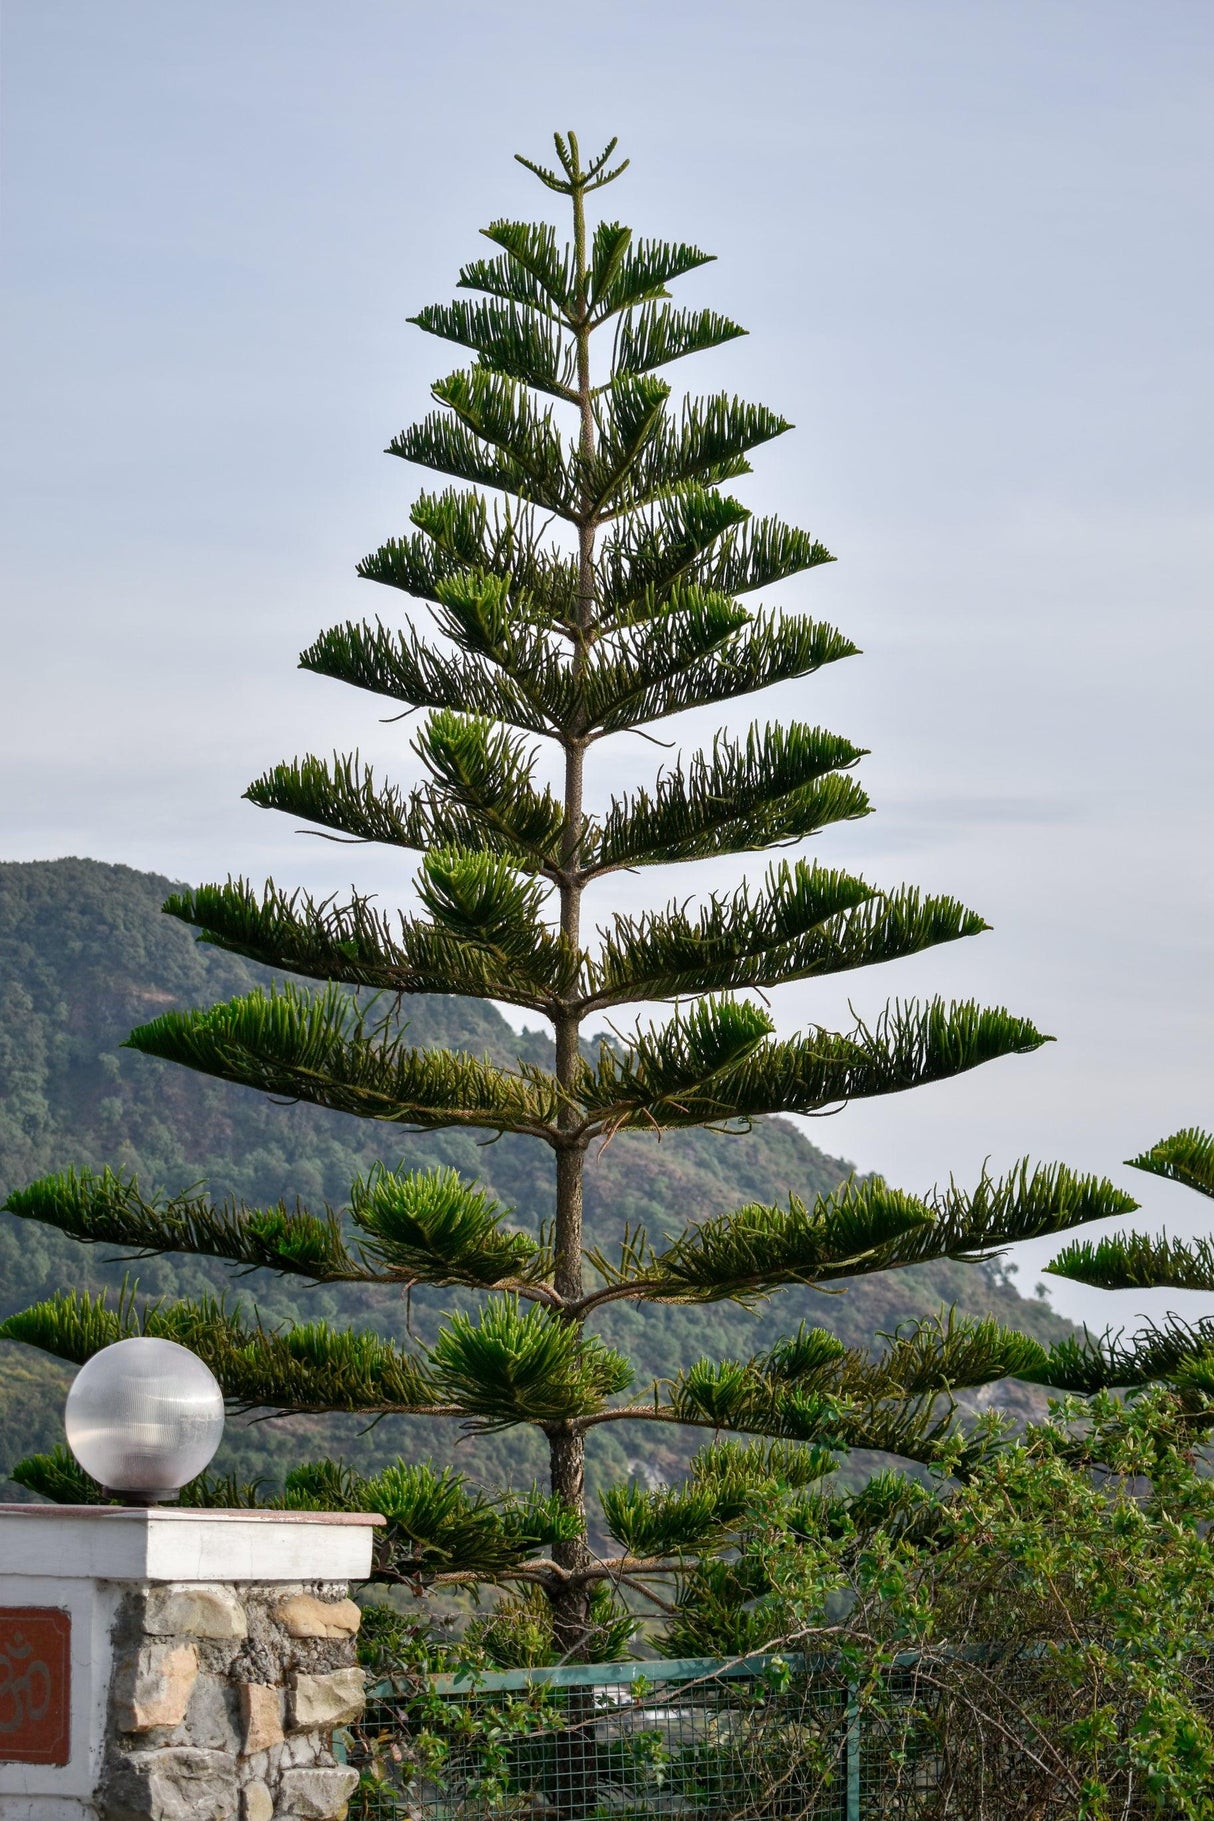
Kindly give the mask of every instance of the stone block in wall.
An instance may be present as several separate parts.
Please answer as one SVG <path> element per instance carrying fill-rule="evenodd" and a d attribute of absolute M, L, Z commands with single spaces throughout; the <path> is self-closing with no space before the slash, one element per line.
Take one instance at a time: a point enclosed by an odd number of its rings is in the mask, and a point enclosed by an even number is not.
<path fill-rule="evenodd" d="M 282 1821 L 336 1821 L 346 1815 L 349 1800 L 358 1784 L 358 1771 L 346 1768 L 293 1769 L 285 1771 L 281 1777 L 278 1800 L 275 1812 Z"/>
<path fill-rule="evenodd" d="M 293 1677 L 290 1692 L 290 1719 L 292 1729 L 298 1731 L 310 1728 L 328 1728 L 354 1720 L 362 1713 L 365 1703 L 365 1675 L 360 1667 L 350 1667 L 323 1674 L 298 1673 Z"/>
<path fill-rule="evenodd" d="M 268 1750 L 283 1742 L 282 1697 L 278 1688 L 265 1684 L 245 1683 L 240 1685 L 239 1696 L 242 1731 L 241 1751 L 244 1756 Z"/>
<path fill-rule="evenodd" d="M 218 1749 L 231 1752 L 239 1749 L 241 1737 L 238 1693 L 224 1675 L 199 1674 L 181 1730 L 186 1737 L 175 1738 L 172 1743 L 186 1743 L 207 1749 Z"/>
<path fill-rule="evenodd" d="M 326 1601 L 306 1593 L 300 1593 L 279 1601 L 274 1614 L 289 1636 L 298 1639 L 352 1638 L 358 1631 L 362 1613 L 355 1602 L 349 1599 Z"/>
<path fill-rule="evenodd" d="M 258 1780 L 246 1785 L 242 1792 L 241 1821 L 272 1821 L 274 1810 L 274 1799 L 268 1786 L 265 1782 Z"/>
<path fill-rule="evenodd" d="M 181 1635 L 213 1640 L 244 1638 L 249 1630 L 243 1604 L 231 1589 L 220 1586 L 194 1585 L 157 1587 L 149 1594 L 143 1628 L 151 1635 Z"/>
<path fill-rule="evenodd" d="M 125 1732 L 144 1732 L 157 1727 L 173 1727 L 184 1721 L 198 1674 L 198 1656 L 193 1644 L 144 1644 L 124 1667 L 120 1662 L 115 1678 L 115 1716 L 118 1727 Z"/>
<path fill-rule="evenodd" d="M 130 1752 L 114 1763 L 101 1793 L 101 1812 L 107 1821 L 210 1821 L 238 1821 L 239 1797 L 235 1761 L 230 1754 L 178 1746 Z"/>

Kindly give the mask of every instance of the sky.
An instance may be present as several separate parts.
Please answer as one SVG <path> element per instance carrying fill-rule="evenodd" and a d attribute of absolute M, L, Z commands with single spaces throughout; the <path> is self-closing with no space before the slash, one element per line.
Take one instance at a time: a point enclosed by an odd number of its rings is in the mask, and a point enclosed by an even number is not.
<path fill-rule="evenodd" d="M 759 714 L 812 719 L 872 750 L 860 773 L 879 813 L 819 837 L 813 856 L 889 886 L 903 881 L 962 897 L 995 927 L 983 937 L 845 981 L 782 989 L 773 1006 L 781 1031 L 872 1015 L 889 995 L 973 996 L 1030 1017 L 1057 1042 L 954 1081 L 810 1122 L 814 1141 L 911 1190 L 1033 1157 L 1111 1174 L 1144 1201 L 1137 1225 L 1201 1232 L 1208 1205 L 1121 1162 L 1182 1125 L 1214 1125 L 1211 810 L 1212 367 L 1214 12 L 1203 0 L 765 0 L 571 7 L 217 0 L 202 8 L 145 0 L 8 0 L 3 20 L 4 572 L 0 859 L 88 855 L 199 882 L 237 874 L 409 902 L 412 858 L 300 838 L 291 823 L 240 801 L 246 783 L 280 757 L 358 747 L 404 780 L 417 775 L 409 725 L 381 725 L 375 700 L 296 670 L 296 654 L 324 626 L 406 605 L 354 577 L 356 559 L 402 529 L 422 476 L 381 453 L 457 359 L 405 321 L 424 303 L 445 300 L 489 219 L 550 214 L 557 203 L 512 161 L 572 125 L 588 148 L 616 133 L 632 164 L 609 206 L 638 230 L 696 241 L 719 256 L 684 292 L 743 321 L 749 338 L 701 359 L 690 385 L 761 399 L 797 425 L 758 456 L 742 497 L 812 530 L 839 559 L 779 592 L 849 633 L 865 655 L 730 710 L 735 728 Z M 1104 1327 L 1150 1312 L 1214 1313 L 1214 1297 L 1096 1293 L 1052 1281 L 1054 1306 Z M 744 867 L 727 863 L 613 880 L 599 912 L 728 884 Z M 673 757 L 627 737 L 599 747 L 591 804 Z M 669 726 L 690 752 L 722 719 L 703 711 Z M 1031 1290 L 1051 1248 L 1018 1248 L 1022 1287 Z"/>

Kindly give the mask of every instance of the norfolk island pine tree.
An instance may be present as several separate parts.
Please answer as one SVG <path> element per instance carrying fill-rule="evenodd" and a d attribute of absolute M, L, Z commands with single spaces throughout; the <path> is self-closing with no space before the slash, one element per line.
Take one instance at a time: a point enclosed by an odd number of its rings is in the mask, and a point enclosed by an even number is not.
<path fill-rule="evenodd" d="M 587 768 L 604 740 L 811 674 L 857 649 L 827 624 L 746 599 L 832 559 L 809 534 L 752 512 L 727 492 L 755 449 L 791 427 L 770 410 L 720 394 L 675 406 L 660 369 L 743 333 L 713 310 L 677 310 L 667 288 L 709 255 L 587 220 L 587 199 L 620 176 L 613 143 L 587 166 L 569 133 L 551 170 L 520 160 L 572 210 L 572 244 L 560 249 L 553 228 L 497 220 L 485 233 L 496 251 L 462 269 L 459 301 L 422 310 L 412 321 L 475 357 L 432 389 L 438 410 L 394 439 L 389 452 L 444 477 L 413 504 L 410 530 L 363 561 L 359 574 L 427 605 L 442 642 L 404 626 L 346 624 L 320 635 L 301 664 L 426 715 L 412 743 L 425 777 L 410 789 L 381 780 L 355 755 L 280 764 L 246 794 L 340 838 L 419 852 L 418 912 L 393 919 L 357 894 L 346 905 L 237 881 L 175 895 L 164 907 L 213 942 L 303 980 L 202 1011 L 170 1012 L 131 1033 L 130 1046 L 252 1088 L 420 1131 L 454 1128 L 527 1135 L 552 1150 L 555 1195 L 537 1236 L 454 1172 L 380 1168 L 354 1184 L 345 1212 L 146 1192 L 129 1175 L 67 1171 L 11 1195 L 9 1209 L 90 1242 L 203 1254 L 325 1283 L 458 1286 L 484 1295 L 479 1314 L 452 1313 L 428 1348 L 313 1323 L 271 1332 L 218 1302 L 148 1305 L 63 1294 L 9 1319 L 0 1332 L 78 1362 L 128 1332 L 171 1334 L 207 1358 L 235 1407 L 284 1412 L 418 1413 L 473 1426 L 537 1425 L 548 1442 L 551 1490 L 491 1497 L 426 1464 L 391 1467 L 369 1482 L 324 1462 L 291 1477 L 293 1502 L 372 1505 L 389 1515 L 381 1578 L 490 1583 L 545 1602 L 558 1656 L 618 1653 L 630 1628 L 609 1614 L 611 1588 L 694 1594 L 695 1562 L 724 1549 L 755 1495 L 808 1486 L 850 1445 L 963 1468 L 994 1430 L 957 1430 L 952 1393 L 1009 1375 L 1067 1384 L 1075 1363 L 993 1323 L 926 1318 L 872 1357 L 806 1326 L 751 1360 L 701 1360 L 630 1396 L 631 1368 L 589 1325 L 611 1300 L 757 1303 L 789 1285 L 815 1286 L 942 1257 L 981 1258 L 1016 1240 L 1129 1211 L 1135 1204 L 1111 1184 L 1053 1165 L 915 1198 L 871 1177 L 805 1203 L 743 1207 L 664 1239 L 629 1230 L 589 1252 L 581 1228 L 586 1155 L 620 1131 L 739 1127 L 771 1113 L 809 1114 L 939 1081 L 1046 1041 L 1028 1020 L 972 1004 L 896 1003 L 851 1031 L 777 1039 L 764 997 L 775 987 L 896 959 L 987 927 L 960 904 L 783 857 L 734 890 L 634 917 L 616 911 L 588 943 L 583 897 L 614 871 L 787 849 L 870 808 L 852 770 L 863 753 L 844 738 L 798 721 L 756 725 L 658 771 L 653 785 L 586 809 Z M 654 1493 L 622 1485 L 604 1497 L 605 1526 L 621 1553 L 596 1556 L 587 1539 L 583 1459 L 590 1430 L 621 1421 L 683 1424 L 708 1433 L 688 1484 Z M 422 992 L 487 997 L 548 1019 L 555 1043 L 551 1068 L 409 1047 L 401 1001 Z M 24 1483 L 53 1497 L 83 1495 L 61 1458 L 25 1463 Z M 654 1001 L 673 1007 L 665 1020 L 589 1045 L 586 1031 Z M 544 786 L 537 753 L 546 743 L 564 770 L 559 788 Z"/>

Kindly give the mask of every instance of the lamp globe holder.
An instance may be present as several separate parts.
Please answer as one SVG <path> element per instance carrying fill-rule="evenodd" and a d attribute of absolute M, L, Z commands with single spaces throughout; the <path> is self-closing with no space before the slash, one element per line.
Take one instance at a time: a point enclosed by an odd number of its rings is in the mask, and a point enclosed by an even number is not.
<path fill-rule="evenodd" d="M 224 1426 L 223 1392 L 207 1365 L 188 1348 L 163 1338 L 135 1337 L 113 1343 L 99 1351 L 77 1372 L 64 1407 L 67 1442 L 78 1463 L 111 1494 L 129 1505 L 152 1506 L 172 1498 L 209 1465 L 220 1443 Z"/>

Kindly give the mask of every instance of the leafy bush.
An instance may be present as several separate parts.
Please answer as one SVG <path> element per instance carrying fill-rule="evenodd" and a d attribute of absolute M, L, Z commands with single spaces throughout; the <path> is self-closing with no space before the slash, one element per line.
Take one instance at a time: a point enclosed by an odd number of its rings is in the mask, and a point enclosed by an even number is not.
<path fill-rule="evenodd" d="M 613 1744 L 583 1751 L 583 1814 L 627 1800 L 637 1813 L 676 1806 L 690 1814 L 817 1817 L 839 1813 L 849 1710 L 858 1729 L 865 1815 L 920 1821 L 1125 1821 L 1214 1815 L 1214 1686 L 1209 1649 L 1214 1591 L 1214 1482 L 1199 1446 L 1210 1413 L 1175 1390 L 1156 1390 L 1126 1404 L 1106 1394 L 1053 1406 L 1049 1420 L 984 1457 L 962 1481 L 942 1475 L 931 1489 L 886 1472 L 851 1499 L 809 1484 L 773 1455 L 771 1479 L 749 1510 L 733 1558 L 690 1563 L 660 1647 L 670 1655 L 715 1655 L 723 1667 L 750 1651 L 765 1651 L 753 1677 L 661 1696 L 662 1665 L 631 1691 L 633 1732 L 626 1693 L 617 1689 L 586 1710 L 585 1733 L 597 1738 L 608 1712 Z M 438 1801 L 471 1815 L 515 1810 L 559 1772 L 570 1713 L 551 1688 L 455 1698 L 435 1692 L 434 1670 L 492 1670 L 503 1658 L 494 1620 L 474 1622 L 462 1644 L 427 1642 L 421 1628 L 374 1608 L 362 1647 L 373 1674 L 393 1673 L 402 1698 L 360 1741 L 371 1815 L 391 1787 L 416 1810 Z M 720 1443 L 697 1466 L 702 1480 L 729 1467 Z M 689 1739 L 685 1719 L 698 1706 L 715 1716 Z M 639 1757 L 626 1778 L 613 1759 L 625 1746 Z"/>
<path fill-rule="evenodd" d="M 789 1649 L 836 1652 L 857 1689 L 873 1756 L 880 1763 L 891 1813 L 996 1821 L 1005 1816 L 1073 1816 L 1085 1821 L 1152 1815 L 1214 1816 L 1214 1688 L 1209 1645 L 1214 1614 L 1214 1557 L 1207 1534 L 1214 1515 L 1214 1482 L 1198 1446 L 1208 1415 L 1174 1390 L 1156 1390 L 1127 1405 L 1108 1394 L 1053 1405 L 1050 1419 L 980 1463 L 965 1483 L 929 1494 L 886 1478 L 887 1510 L 867 1529 L 860 1504 L 822 1531 L 783 1516 L 756 1525 L 736 1569 L 762 1590 L 745 1604 L 752 1623 Z"/>

